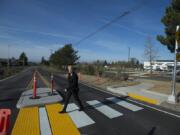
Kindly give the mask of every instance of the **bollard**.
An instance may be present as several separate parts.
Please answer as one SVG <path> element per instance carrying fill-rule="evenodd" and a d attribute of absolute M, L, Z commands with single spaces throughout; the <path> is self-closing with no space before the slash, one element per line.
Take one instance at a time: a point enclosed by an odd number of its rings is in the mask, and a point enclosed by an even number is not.
<path fill-rule="evenodd" d="M 8 131 L 10 124 L 10 120 L 11 110 L 9 109 L 0 109 L 0 135 L 6 135 Z"/>
<path fill-rule="evenodd" d="M 51 75 L 51 94 L 53 94 L 54 84 L 54 77 L 52 73 Z"/>
<path fill-rule="evenodd" d="M 37 86 L 36 73 L 35 71 L 33 81 L 34 81 L 33 90 L 33 98 L 36 98 Z"/>

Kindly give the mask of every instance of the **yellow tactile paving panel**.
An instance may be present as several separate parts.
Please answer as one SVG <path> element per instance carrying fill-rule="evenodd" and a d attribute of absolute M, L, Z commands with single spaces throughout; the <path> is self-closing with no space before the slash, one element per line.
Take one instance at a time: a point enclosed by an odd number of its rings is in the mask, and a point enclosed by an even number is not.
<path fill-rule="evenodd" d="M 39 117 L 38 107 L 29 107 L 31 108 L 26 108 L 20 109 L 20 111 L 16 120 L 12 133 L 12 135 L 40 135 Z"/>
<path fill-rule="evenodd" d="M 75 126 L 73 122 L 69 116 L 69 115 L 65 113 L 66 114 L 61 114 L 59 113 L 61 109 L 62 111 L 62 105 L 58 104 L 53 104 L 49 105 L 46 105 L 46 107 L 48 114 L 51 127 L 53 135 L 80 135 L 80 133 L 76 126 Z"/>
<path fill-rule="evenodd" d="M 151 98 L 150 98 L 139 95 L 132 93 L 128 93 L 128 96 L 135 99 L 145 102 L 152 104 L 155 104 L 156 105 L 160 103 L 156 100 Z"/>

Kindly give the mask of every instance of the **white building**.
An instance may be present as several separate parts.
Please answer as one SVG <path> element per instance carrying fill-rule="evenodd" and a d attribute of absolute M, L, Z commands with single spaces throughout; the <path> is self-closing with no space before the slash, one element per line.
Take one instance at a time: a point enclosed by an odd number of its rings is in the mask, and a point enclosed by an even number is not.
<path fill-rule="evenodd" d="M 172 69 L 174 66 L 174 61 L 172 60 L 156 60 L 152 62 L 152 69 L 155 70 L 160 70 L 167 71 L 172 70 Z M 150 70 L 151 66 L 150 67 L 150 62 L 149 61 L 145 61 L 144 64 L 144 69 L 146 70 Z M 178 62 L 177 63 L 177 70 L 180 70 L 180 61 Z"/>

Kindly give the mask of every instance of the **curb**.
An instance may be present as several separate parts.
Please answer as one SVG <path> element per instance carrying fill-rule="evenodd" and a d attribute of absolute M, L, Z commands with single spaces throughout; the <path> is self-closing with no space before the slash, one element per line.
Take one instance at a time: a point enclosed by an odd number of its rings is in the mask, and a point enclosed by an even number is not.
<path fill-rule="evenodd" d="M 110 87 L 107 87 L 106 91 L 110 92 L 111 93 L 117 94 L 123 96 L 129 96 L 129 97 L 134 99 L 137 100 L 145 102 L 151 104 L 156 105 L 160 105 L 160 102 L 157 100 L 152 98 L 146 97 L 136 94 L 130 92 L 128 93 L 124 92 L 120 93 L 113 92 L 115 91 Z M 89 84 L 82 81 L 78 81 L 81 83 L 89 86 Z M 95 87 L 96 89 L 96 86 L 92 86 Z M 65 76 L 60 76 L 63 77 Z M 90 87 L 92 87 L 91 85 Z"/>
<path fill-rule="evenodd" d="M 132 93 L 128 93 L 128 96 L 134 99 L 145 102 L 150 104 L 159 105 L 160 104 L 159 101 L 148 97 L 144 97 L 144 96 Z"/>
<path fill-rule="evenodd" d="M 117 93 L 124 96 L 127 96 L 136 100 L 142 101 L 150 104 L 156 105 L 160 105 L 162 103 L 158 100 L 153 98 L 151 98 L 141 95 L 131 92 L 119 92 L 121 93 Z M 110 87 L 107 87 L 107 90 L 110 92 L 118 94 L 114 91 L 114 89 Z"/>

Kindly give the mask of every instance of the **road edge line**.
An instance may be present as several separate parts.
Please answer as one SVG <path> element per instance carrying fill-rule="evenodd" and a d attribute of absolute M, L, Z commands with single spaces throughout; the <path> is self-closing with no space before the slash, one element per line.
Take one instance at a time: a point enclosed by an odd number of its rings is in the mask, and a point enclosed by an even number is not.
<path fill-rule="evenodd" d="M 49 89 L 50 85 L 50 84 L 47 80 L 46 78 L 45 80 L 45 76 L 44 78 L 42 74 L 41 76 L 41 74 L 37 69 L 36 71 L 40 78 Z"/>

